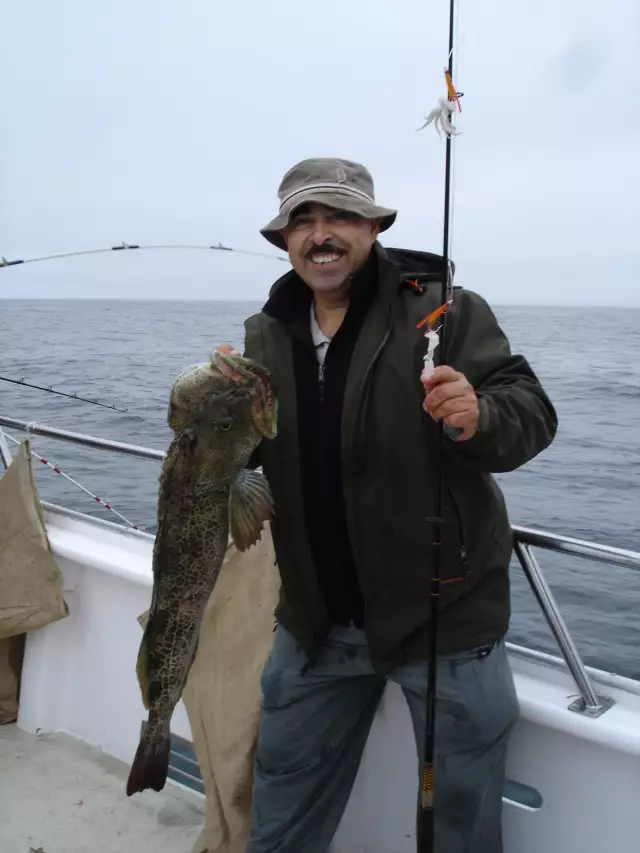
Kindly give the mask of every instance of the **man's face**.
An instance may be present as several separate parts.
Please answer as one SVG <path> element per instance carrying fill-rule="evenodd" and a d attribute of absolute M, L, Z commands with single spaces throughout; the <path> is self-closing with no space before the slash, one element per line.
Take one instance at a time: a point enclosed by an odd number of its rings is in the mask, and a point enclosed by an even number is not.
<path fill-rule="evenodd" d="M 377 220 L 367 220 L 349 212 L 333 210 L 318 204 L 309 204 L 301 207 L 292 214 L 290 223 L 282 232 L 293 268 L 308 286 L 319 293 L 340 289 L 352 274 L 366 260 L 379 233 L 379 224 Z"/>

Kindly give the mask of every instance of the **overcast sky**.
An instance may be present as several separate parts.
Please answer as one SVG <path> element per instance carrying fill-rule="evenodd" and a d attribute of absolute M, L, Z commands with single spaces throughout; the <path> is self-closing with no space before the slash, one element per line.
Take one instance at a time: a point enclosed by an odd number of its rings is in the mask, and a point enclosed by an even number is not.
<path fill-rule="evenodd" d="M 383 236 L 383 245 L 441 251 L 444 143 L 432 129 L 414 132 L 444 90 L 442 70 L 446 62 L 448 3 L 443 0 L 338 0 L 306 5 L 299 0 L 233 0 L 114 0 L 100 4 L 83 0 L 5 2 L 0 13 L 0 254 L 10 259 L 121 243 L 224 243 L 237 248 L 271 252 L 257 230 L 276 213 L 279 178 L 293 163 L 310 156 L 342 156 L 364 162 L 374 174 L 378 202 L 400 210 L 396 225 Z M 480 292 L 493 303 L 600 304 L 640 305 L 640 5 L 634 0 L 459 0 L 456 84 L 464 94 L 455 149 L 455 187 L 452 255 L 458 267 L 457 283 Z M 101 255 L 0 269 L 0 297 L 263 299 L 285 263 L 205 252 L 148 252 Z"/>

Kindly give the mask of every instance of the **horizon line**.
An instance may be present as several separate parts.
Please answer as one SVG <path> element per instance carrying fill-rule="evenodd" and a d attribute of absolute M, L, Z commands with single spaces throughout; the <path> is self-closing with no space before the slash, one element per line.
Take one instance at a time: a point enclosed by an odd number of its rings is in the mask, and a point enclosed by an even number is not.
<path fill-rule="evenodd" d="M 104 297 L 48 296 L 44 297 L 36 296 L 6 296 L 0 295 L 0 301 L 45 302 L 62 302 L 66 301 L 89 302 L 150 303 L 226 303 L 235 304 L 265 302 L 269 296 L 251 299 L 179 297 Z M 640 303 L 624 303 L 614 304 L 610 302 L 595 303 L 545 302 L 507 302 L 497 301 L 486 299 L 489 305 L 504 307 L 537 308 L 590 308 L 618 310 L 622 308 L 640 309 Z"/>

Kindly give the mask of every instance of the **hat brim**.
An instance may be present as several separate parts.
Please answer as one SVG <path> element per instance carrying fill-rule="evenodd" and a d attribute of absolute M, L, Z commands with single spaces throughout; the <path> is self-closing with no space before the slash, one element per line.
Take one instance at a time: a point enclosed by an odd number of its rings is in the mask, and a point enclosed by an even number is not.
<path fill-rule="evenodd" d="M 372 220 L 380 220 L 380 232 L 386 231 L 394 224 L 398 212 L 395 210 L 371 204 L 365 200 L 334 191 L 320 191 L 316 189 L 299 195 L 296 199 L 295 205 L 280 214 L 259 231 L 271 244 L 286 252 L 286 245 L 281 232 L 289 223 L 292 213 L 304 204 L 315 203 L 337 210 L 344 210 L 358 215 L 365 219 Z"/>

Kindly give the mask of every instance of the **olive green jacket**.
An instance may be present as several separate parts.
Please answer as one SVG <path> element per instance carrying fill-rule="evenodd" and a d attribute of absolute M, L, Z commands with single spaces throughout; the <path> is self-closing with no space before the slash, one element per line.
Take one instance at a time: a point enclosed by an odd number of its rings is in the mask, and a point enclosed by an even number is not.
<path fill-rule="evenodd" d="M 379 292 L 365 319 L 351 361 L 344 398 L 342 430 L 344 489 L 349 536 L 366 604 L 366 629 L 374 666 L 384 672 L 407 660 L 428 658 L 428 629 L 432 605 L 430 582 L 434 565 L 434 526 L 439 428 L 423 409 L 424 391 L 420 380 L 426 341 L 417 323 L 441 303 L 441 286 L 438 280 L 421 294 L 407 279 L 418 273 L 440 277 L 443 259 L 426 253 L 377 248 Z M 444 438 L 443 479 L 439 651 L 463 650 L 501 638 L 508 629 L 510 606 L 508 567 L 512 550 L 512 534 L 502 494 L 491 474 L 516 470 L 549 446 L 558 427 L 555 410 L 525 358 L 511 353 L 509 343 L 484 299 L 469 290 L 456 289 L 453 310 L 447 320 L 446 363 L 465 375 L 478 395 L 480 415 L 477 433 L 467 442 Z M 291 341 L 286 324 L 269 315 L 269 304 L 245 322 L 245 355 L 265 365 L 272 373 L 279 406 L 278 436 L 261 444 L 255 463 L 261 465 L 273 491 L 275 510 L 272 531 L 282 585 L 276 619 L 299 640 L 312 660 L 330 628 L 306 534 L 298 457 L 297 412 Z M 270 296 L 301 283 L 291 271 L 274 284 Z"/>

